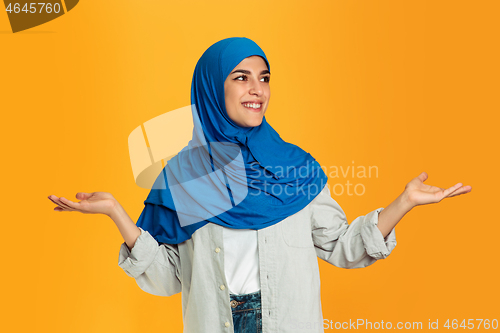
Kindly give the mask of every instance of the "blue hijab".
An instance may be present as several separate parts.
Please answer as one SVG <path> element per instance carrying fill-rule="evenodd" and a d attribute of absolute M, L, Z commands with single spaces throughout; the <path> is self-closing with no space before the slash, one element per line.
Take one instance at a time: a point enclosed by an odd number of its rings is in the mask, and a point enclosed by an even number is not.
<path fill-rule="evenodd" d="M 285 142 L 266 120 L 264 115 L 261 125 L 254 127 L 242 127 L 233 122 L 228 116 L 225 108 L 224 83 L 230 72 L 245 58 L 256 55 L 262 57 L 270 70 L 269 62 L 262 49 L 249 38 L 235 37 L 221 40 L 208 48 L 199 60 L 194 71 L 191 90 L 191 104 L 194 125 L 192 140 L 178 154 L 169 160 L 156 180 L 145 202 L 145 206 L 136 225 L 147 231 L 160 243 L 177 244 L 189 239 L 194 232 L 209 222 L 235 229 L 261 229 L 275 224 L 305 208 L 320 192 L 326 184 L 327 176 L 313 157 L 298 146 Z"/>

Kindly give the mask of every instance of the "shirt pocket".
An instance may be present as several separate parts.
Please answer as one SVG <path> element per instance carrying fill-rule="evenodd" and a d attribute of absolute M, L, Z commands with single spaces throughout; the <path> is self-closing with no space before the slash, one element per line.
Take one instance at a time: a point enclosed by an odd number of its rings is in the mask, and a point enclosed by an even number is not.
<path fill-rule="evenodd" d="M 307 217 L 303 215 L 289 217 L 279 223 L 281 231 L 282 236 L 284 241 L 289 247 L 302 248 L 309 248 L 314 247 L 312 236 L 311 223 Z"/>

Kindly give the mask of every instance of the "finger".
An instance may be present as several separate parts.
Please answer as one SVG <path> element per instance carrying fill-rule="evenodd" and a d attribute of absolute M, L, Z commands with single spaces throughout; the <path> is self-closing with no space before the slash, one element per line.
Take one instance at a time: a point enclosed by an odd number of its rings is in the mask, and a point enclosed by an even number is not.
<path fill-rule="evenodd" d="M 65 204 L 65 205 L 69 206 L 70 209 L 78 209 L 80 204 L 72 201 L 63 197 L 58 198 L 60 199 L 61 203 Z"/>
<path fill-rule="evenodd" d="M 56 202 L 59 206 L 60 207 L 66 210 L 74 210 L 74 209 L 63 203 L 59 201 Z"/>
<path fill-rule="evenodd" d="M 58 198 L 54 196 L 53 200 L 52 198 L 51 200 L 58 205 L 63 208 L 70 210 L 75 210 L 67 204 L 61 201 L 61 198 Z"/>
<path fill-rule="evenodd" d="M 56 205 L 58 206 L 54 207 L 54 211 L 72 211 L 74 210 L 70 209 L 64 207 L 60 205 Z"/>
<path fill-rule="evenodd" d="M 462 188 L 463 184 L 459 183 L 454 186 L 456 188 L 448 195 L 451 196 L 455 194 L 457 194 L 457 192 L 460 192 L 463 187 Z"/>
<path fill-rule="evenodd" d="M 460 188 L 462 185 L 463 184 L 459 183 L 445 190 L 446 194 L 446 195 L 450 195 L 451 194 Z"/>
<path fill-rule="evenodd" d="M 66 208 L 66 206 L 65 206 L 61 203 L 57 201 L 56 200 L 57 196 L 56 198 L 55 195 L 53 199 L 52 196 L 49 196 L 48 199 L 52 201 L 54 204 L 58 205 L 58 207 L 62 208 Z"/>
<path fill-rule="evenodd" d="M 449 195 L 448 197 L 452 197 L 460 195 L 466 193 L 465 191 L 456 191 L 458 192 L 454 192 L 454 193 Z"/>
<path fill-rule="evenodd" d="M 457 190 L 448 196 L 450 197 L 459 195 L 467 193 L 471 191 L 471 186 L 466 186 Z"/>
<path fill-rule="evenodd" d="M 421 181 L 423 182 L 428 178 L 428 174 L 426 172 L 422 172 L 417 178 Z"/>
<path fill-rule="evenodd" d="M 444 197 L 448 197 L 452 195 L 455 191 L 459 190 L 462 186 L 464 184 L 460 183 L 457 183 L 457 184 L 447 189 L 443 192 L 444 196 Z"/>

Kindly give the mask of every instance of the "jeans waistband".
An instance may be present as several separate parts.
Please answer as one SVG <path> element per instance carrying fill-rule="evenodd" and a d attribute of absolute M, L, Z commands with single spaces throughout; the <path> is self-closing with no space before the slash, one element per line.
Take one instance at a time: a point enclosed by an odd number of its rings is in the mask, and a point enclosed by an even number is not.
<path fill-rule="evenodd" d="M 230 304 L 233 310 L 239 310 L 256 309 L 261 308 L 261 294 L 260 289 L 259 291 L 251 293 L 238 295 L 234 294 L 230 294 Z"/>

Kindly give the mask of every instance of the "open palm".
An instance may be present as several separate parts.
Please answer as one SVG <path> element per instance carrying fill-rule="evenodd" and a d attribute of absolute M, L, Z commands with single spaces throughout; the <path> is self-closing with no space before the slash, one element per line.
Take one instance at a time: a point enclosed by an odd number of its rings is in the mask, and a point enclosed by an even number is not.
<path fill-rule="evenodd" d="M 471 186 L 465 186 L 464 187 L 462 183 L 458 183 L 451 187 L 446 189 L 434 186 L 424 184 L 423 182 L 428 178 L 427 172 L 422 172 L 419 176 L 413 179 L 406 185 L 405 189 L 408 194 L 408 199 L 413 206 L 421 205 L 440 202 L 443 199 L 447 197 L 451 197 L 470 192 L 472 188 Z"/>
<path fill-rule="evenodd" d="M 77 211 L 86 214 L 104 214 L 109 215 L 112 211 L 116 204 L 116 200 L 111 193 L 105 192 L 91 192 L 93 193 L 77 192 L 76 198 L 82 201 L 76 202 L 72 201 L 63 197 L 58 198 L 57 196 L 51 194 L 48 198 L 54 203 L 59 205 L 53 209 L 56 211 Z"/>

